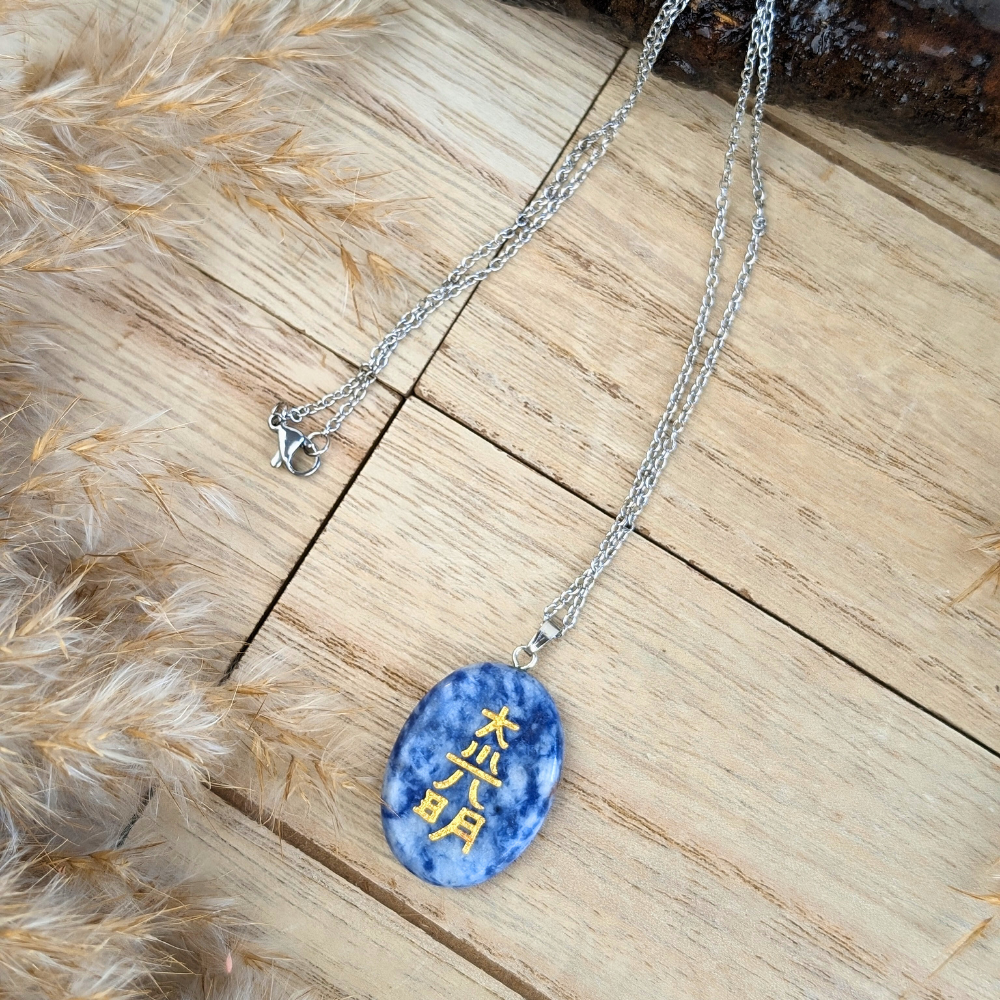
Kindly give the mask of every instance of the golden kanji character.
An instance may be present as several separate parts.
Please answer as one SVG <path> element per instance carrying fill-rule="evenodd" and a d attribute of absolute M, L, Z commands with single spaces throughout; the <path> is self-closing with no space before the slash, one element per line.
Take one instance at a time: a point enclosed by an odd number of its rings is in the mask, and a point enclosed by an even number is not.
<path fill-rule="evenodd" d="M 502 781 L 496 777 L 478 768 L 452 753 L 447 753 L 446 757 L 451 763 L 468 772 L 475 777 L 495 787 L 501 787 Z M 446 781 L 453 783 L 454 774 Z"/>
<path fill-rule="evenodd" d="M 476 809 L 481 810 L 484 808 L 478 799 L 478 791 L 480 783 L 480 779 L 474 778 L 471 782 L 468 794 L 470 804 Z"/>
<path fill-rule="evenodd" d="M 485 708 L 481 710 L 483 715 L 490 720 L 488 724 L 475 732 L 475 736 L 482 737 L 492 732 L 496 732 L 497 742 L 501 749 L 507 749 L 509 745 L 504 738 L 504 726 L 514 731 L 519 731 L 519 725 L 509 720 L 508 715 L 509 708 L 505 705 L 497 714 Z"/>
<path fill-rule="evenodd" d="M 429 839 L 434 842 L 450 834 L 454 834 L 465 842 L 462 850 L 462 854 L 468 854 L 480 830 L 485 822 L 485 817 L 463 806 L 449 824 L 429 834 Z"/>
<path fill-rule="evenodd" d="M 448 799 L 443 796 L 439 795 L 428 788 L 423 799 L 413 810 L 421 818 L 430 824 L 437 822 L 442 811 L 448 803 Z"/>
<path fill-rule="evenodd" d="M 460 780 L 463 775 L 461 769 L 456 769 L 448 778 L 433 782 L 434 787 L 441 790 L 446 789 L 450 787 Z"/>

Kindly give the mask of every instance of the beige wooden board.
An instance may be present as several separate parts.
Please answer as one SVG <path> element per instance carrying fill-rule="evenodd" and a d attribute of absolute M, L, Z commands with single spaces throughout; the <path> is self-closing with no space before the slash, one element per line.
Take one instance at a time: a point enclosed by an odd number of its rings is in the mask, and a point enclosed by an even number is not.
<path fill-rule="evenodd" d="M 53 335 L 59 350 L 43 351 L 38 358 L 56 386 L 98 404 L 98 419 L 108 424 L 138 425 L 160 414 L 158 425 L 169 428 L 155 454 L 213 477 L 225 487 L 235 505 L 236 519 L 221 518 L 177 494 L 171 504 L 184 535 L 170 541 L 208 574 L 218 601 L 217 615 L 239 641 L 257 621 L 397 404 L 397 396 L 378 385 L 324 464 L 324 475 L 301 481 L 267 464 L 275 449 L 275 436 L 265 423 L 273 402 L 288 390 L 309 395 L 348 373 L 347 365 L 331 353 L 190 268 L 135 261 L 110 275 L 104 292 L 66 290 L 38 307 L 64 326 Z M 156 519 L 143 542 L 171 534 L 164 523 Z"/>
<path fill-rule="evenodd" d="M 263 421 L 277 399 L 310 400 L 346 380 L 353 372 L 322 340 L 273 317 L 286 314 L 294 325 L 311 326 L 291 304 L 309 300 L 318 313 L 334 313 L 336 331 L 367 345 L 374 331 L 360 332 L 341 310 L 344 284 L 338 266 L 293 244 L 272 226 L 255 227 L 249 218 L 204 186 L 192 193 L 204 246 L 195 254 L 197 266 L 221 280 L 208 280 L 193 267 L 134 262 L 109 278 L 107 290 L 62 294 L 46 307 L 66 329 L 56 337 L 66 351 L 44 355 L 44 365 L 68 392 L 78 392 L 103 406 L 109 422 L 137 422 L 163 410 L 163 423 L 183 425 L 170 436 L 169 453 L 177 462 L 218 478 L 232 493 L 240 514 L 235 524 L 182 506 L 177 511 L 194 558 L 214 573 L 223 617 L 239 638 L 257 621 L 397 403 L 393 392 L 378 385 L 325 459 L 323 476 L 299 482 L 267 465 L 276 440 Z M 408 197 L 431 190 L 457 202 L 438 237 L 429 238 L 416 256 L 392 261 L 423 278 L 465 249 L 472 233 L 493 229 L 532 191 L 598 91 L 620 50 L 594 38 L 586 27 L 572 29 L 556 44 L 560 22 L 545 16 L 538 31 L 523 31 L 526 13 L 483 1 L 475 4 L 417 3 L 391 17 L 388 33 L 364 38 L 362 47 L 326 85 L 335 94 L 320 111 L 354 149 L 366 171 L 390 170 Z M 425 344 L 397 361 L 400 385 L 409 385 L 431 348 Z M 547 45 L 561 52 L 548 78 L 539 70 L 538 59 Z M 518 71 L 509 79 L 494 61 L 500 56 Z M 464 76 L 479 83 L 470 90 L 458 86 Z M 342 354 L 353 355 L 349 345 L 335 343 Z"/>
<path fill-rule="evenodd" d="M 360 297 L 367 316 L 360 328 L 348 300 L 340 258 L 316 252 L 264 222 L 257 228 L 242 212 L 208 190 L 199 190 L 199 200 L 212 207 L 201 230 L 207 244 L 194 257 L 205 271 L 350 360 L 360 363 L 395 321 L 473 249 L 509 223 L 533 193 L 581 119 L 623 50 L 586 25 L 486 0 L 413 0 L 386 18 L 386 33 L 360 37 L 355 53 L 295 100 L 306 108 L 312 129 L 336 136 L 341 149 L 358 154 L 353 163 L 362 173 L 385 173 L 370 189 L 374 195 L 405 202 L 402 218 L 410 223 L 408 241 L 373 244 L 409 277 L 397 294 L 373 304 Z M 459 308 L 456 299 L 403 344 L 383 378 L 396 389 L 408 390 Z M 377 307 L 378 324 L 372 322 L 371 308 Z"/>
<path fill-rule="evenodd" d="M 1000 298 L 1000 261 L 771 128 L 764 131 L 770 229 L 749 292 L 721 362 L 639 526 L 650 536 L 771 612 L 996 748 L 1000 748 L 1000 688 L 995 670 L 1000 603 L 987 591 L 951 607 L 948 603 L 989 565 L 972 540 L 1000 517 L 995 477 L 1000 466 Z M 417 393 L 609 512 L 624 499 L 680 366 L 702 295 L 718 175 L 730 108 L 719 98 L 654 79 L 609 154 L 569 207 L 524 254 L 480 291 L 450 333 L 421 382 Z M 741 189 L 725 296 L 745 241 L 748 196 Z M 626 88 L 629 69 L 624 67 L 596 113 Z"/>
<path fill-rule="evenodd" d="M 950 156 L 921 146 L 886 142 L 858 129 L 847 127 L 801 110 L 774 107 L 768 110 L 768 118 L 776 125 L 828 154 L 843 159 L 849 169 L 859 169 L 876 182 L 884 182 L 887 189 L 948 225 L 950 219 L 957 228 L 978 235 L 994 254 L 1000 253 L 1000 174 L 972 164 L 956 156 Z"/>
<path fill-rule="evenodd" d="M 1000 973 L 1000 938 L 991 930 L 924 983 L 950 950 L 991 908 L 952 889 L 983 890 L 1000 847 L 1000 763 L 992 756 L 646 540 L 631 539 L 592 595 L 577 631 L 546 651 L 538 672 L 560 707 L 566 731 L 566 764 L 555 806 L 540 837 L 514 866 L 481 887 L 458 891 L 428 887 L 396 864 L 382 838 L 377 805 L 360 797 L 344 799 L 340 833 L 321 811 L 289 804 L 282 819 L 402 910 L 418 910 L 433 933 L 477 953 L 523 995 L 566 998 L 767 997 L 974 998 L 992 996 Z M 361 706 L 358 738 L 377 772 L 399 727 L 421 694 L 452 667 L 499 654 L 530 635 L 542 607 L 589 558 L 610 519 L 417 399 L 397 416 L 246 655 L 259 658 L 280 649 L 323 686 L 342 690 Z"/>
<path fill-rule="evenodd" d="M 222 895 L 236 899 L 235 916 L 256 926 L 254 941 L 281 958 L 281 968 L 290 972 L 289 985 L 293 991 L 303 990 L 310 1000 L 416 998 L 439 1000 L 444 997 L 513 999 L 516 995 L 347 882 L 207 792 L 183 817 L 166 797 L 151 806 L 130 834 L 128 846 L 159 843 L 172 861 L 193 879 L 204 879 Z"/>

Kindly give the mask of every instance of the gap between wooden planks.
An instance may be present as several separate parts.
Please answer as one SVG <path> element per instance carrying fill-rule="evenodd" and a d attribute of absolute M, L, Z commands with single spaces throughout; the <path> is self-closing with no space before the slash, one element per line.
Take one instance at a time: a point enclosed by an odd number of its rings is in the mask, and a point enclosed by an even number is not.
<path fill-rule="evenodd" d="M 548 997 L 773 996 L 823 995 L 972 997 L 1000 974 L 996 940 L 977 943 L 920 986 L 951 946 L 989 911 L 951 887 L 976 889 L 1000 849 L 996 801 L 1000 788 L 998 760 L 642 539 L 629 543 L 588 603 L 586 625 L 549 653 L 540 673 L 562 710 L 567 734 L 566 768 L 555 808 L 538 840 L 514 867 L 485 885 L 461 892 L 434 889 L 406 873 L 388 853 L 375 804 L 345 796 L 338 825 L 295 798 L 283 807 L 281 822 L 320 856 L 333 854 L 400 913 L 420 913 L 441 938 L 483 957 L 483 967 Z M 356 736 L 365 758 L 381 761 L 417 697 L 449 668 L 503 652 L 514 634 L 531 633 L 538 596 L 555 592 L 588 557 L 608 523 L 607 517 L 425 404 L 410 399 L 364 467 L 246 655 L 289 657 L 321 686 L 344 690 L 363 707 Z M 249 769 L 226 776 L 246 796 L 257 797 Z M 327 596 L 350 566 L 351 583 L 332 606 Z"/>
<path fill-rule="evenodd" d="M 222 460 L 227 477 L 240 489 L 247 484 L 248 523 L 230 533 L 192 517 L 181 520 L 191 539 L 208 538 L 205 561 L 222 565 L 240 582 L 240 593 L 226 592 L 222 597 L 234 623 L 252 621 L 255 608 L 262 608 L 279 581 L 286 576 L 331 499 L 323 492 L 301 493 L 301 484 L 288 480 L 263 499 L 251 487 L 259 476 L 258 455 L 269 453 L 271 437 L 252 422 L 286 383 L 287 371 L 305 395 L 340 381 L 346 368 L 297 333 L 215 287 L 205 289 L 183 276 L 174 283 L 134 268 L 123 297 L 98 304 L 68 299 L 62 312 L 68 322 L 88 312 L 86 348 L 78 357 L 63 356 L 54 364 L 74 380 L 95 359 L 86 386 L 118 413 L 134 413 L 136 397 L 143 398 L 143 406 L 173 406 L 177 416 L 188 422 L 177 457 L 204 464 L 209 472 Z M 364 417 L 355 418 L 357 441 L 348 435 L 346 452 L 334 464 L 335 482 L 343 484 L 371 446 L 380 425 L 389 418 L 396 401 L 386 392 L 383 403 L 376 397 L 370 425 Z M 470 44 L 474 20 L 439 15 L 448 5 L 421 5 L 414 16 L 430 12 L 420 23 L 428 38 L 444 42 L 445 51 Z M 479 202 L 462 201 L 462 232 L 448 236 L 453 243 L 437 251 L 443 270 L 479 238 L 478 227 L 496 227 L 478 212 Z M 301 289 L 320 289 L 315 323 L 325 323 L 339 279 L 322 268 L 302 282 Z M 446 182 L 473 196 L 493 181 L 474 168 L 465 180 L 448 177 L 435 165 L 423 178 L 432 185 Z M 512 186 L 504 199 L 485 205 L 502 224 L 526 194 Z M 542 132 L 537 162 L 543 172 L 563 139 L 549 139 Z M 553 67 L 528 60 L 519 81 L 544 80 Z M 227 235 L 223 226 L 216 246 L 247 245 L 245 223 Z M 274 251 L 277 238 L 261 237 L 249 256 L 261 260 Z M 400 73 L 410 73 L 427 51 L 414 50 L 397 62 Z M 261 305 L 278 316 L 289 312 L 288 305 L 260 294 Z M 271 263 L 242 277 L 244 293 L 252 288 Z M 282 283 L 299 272 L 282 248 Z M 442 147 L 440 136 L 409 135 L 407 142 Z M 587 86 L 606 75 L 596 69 L 580 77 Z M 488 44 L 479 49 L 472 63 L 491 58 Z M 293 315 L 317 339 L 322 339 L 311 324 Z M 566 45 L 565 38 L 545 37 L 548 45 Z M 149 372 L 157 372 L 157 388 L 150 392 Z M 496 138 L 484 135 L 484 157 Z M 260 535 L 268 538 L 268 553 L 260 553 Z M 247 346 L 241 343 L 240 331 L 250 331 Z M 255 430 L 234 431 L 238 421 Z M 365 111 L 361 111 L 359 135 L 364 133 Z M 522 47 L 531 37 L 525 34 L 515 43 Z M 504 21 L 506 31 L 523 22 Z M 214 402 L 205 393 L 221 389 Z M 576 120 L 568 115 L 559 120 L 574 125 Z M 417 116 L 420 109 L 406 108 L 406 114 Z M 426 275 L 436 276 L 432 260 Z M 392 148 L 403 157 L 411 150 Z M 358 352 L 341 347 L 347 357 Z M 519 11 L 518 19 L 535 16 Z M 199 265 L 212 271 L 210 261 Z"/>
<path fill-rule="evenodd" d="M 778 129 L 864 180 L 996 257 L 1000 258 L 1000 174 L 973 165 L 961 159 L 921 147 L 880 141 L 860 130 L 841 125 L 796 109 L 772 107 L 767 110 L 767 120 Z"/>
<path fill-rule="evenodd" d="M 723 584 L 993 749 L 1000 747 L 1000 691 L 990 665 L 1000 632 L 1000 607 L 984 592 L 955 607 L 948 604 L 984 567 L 971 541 L 996 519 L 994 471 L 1000 463 L 995 427 L 1000 367 L 1000 262 L 779 133 L 765 129 L 764 148 L 770 227 L 747 299 L 702 405 L 640 523 L 642 532 Z M 609 513 L 618 510 L 683 355 L 703 288 L 721 136 L 732 111 L 720 98 L 654 79 L 600 169 L 536 242 L 532 261 L 520 258 L 479 292 L 450 331 L 416 388 L 418 395 Z M 729 228 L 736 242 L 747 229 L 748 199 L 744 194 Z M 592 115 L 599 121 L 615 101 L 610 88 Z M 623 63 L 614 92 L 626 88 L 631 68 Z"/>

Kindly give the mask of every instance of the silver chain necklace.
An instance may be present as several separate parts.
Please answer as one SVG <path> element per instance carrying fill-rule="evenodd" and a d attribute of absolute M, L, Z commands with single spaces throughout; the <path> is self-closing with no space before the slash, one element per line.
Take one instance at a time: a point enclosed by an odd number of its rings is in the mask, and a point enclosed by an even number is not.
<path fill-rule="evenodd" d="M 634 529 L 714 369 L 746 291 L 766 226 L 759 146 L 770 71 L 776 0 L 757 0 L 722 173 L 704 295 L 688 349 L 667 404 L 628 495 L 590 565 L 545 610 L 534 638 L 512 651 L 511 668 L 490 662 L 453 671 L 424 697 L 407 720 L 390 755 L 383 790 L 382 824 L 393 853 L 411 871 L 433 884 L 454 886 L 477 884 L 509 865 L 534 837 L 547 812 L 562 763 L 562 728 L 552 698 L 528 671 L 536 664 L 541 647 L 573 628 L 593 586 Z M 690 0 L 668 0 L 660 9 L 643 43 L 634 88 L 610 118 L 575 144 L 548 185 L 508 225 L 461 262 L 442 283 L 407 312 L 373 349 L 368 360 L 345 385 L 313 402 L 292 406 L 279 402 L 268 416 L 268 426 L 278 434 L 278 450 L 270 464 L 304 476 L 315 474 L 334 434 L 362 400 L 401 342 L 441 306 L 498 271 L 548 222 L 584 181 L 607 150 L 636 103 L 671 29 Z M 714 335 L 704 351 L 726 239 L 732 172 L 756 77 L 749 141 L 750 175 L 755 209 L 743 263 Z M 501 757 L 517 769 L 520 799 L 514 800 L 498 769 Z M 468 776 L 468 806 L 456 807 L 443 793 Z M 461 754 L 434 755 L 445 736 L 471 740 Z M 337 407 L 320 429 L 305 434 L 295 427 L 306 418 Z M 439 757 L 457 767 L 449 777 L 433 781 Z M 483 784 L 495 792 L 490 811 L 478 799 Z M 427 827 L 438 823 L 451 805 L 452 819 L 428 833 Z M 487 724 L 470 730 L 469 715 Z M 300 451 L 308 464 L 296 465 Z"/>

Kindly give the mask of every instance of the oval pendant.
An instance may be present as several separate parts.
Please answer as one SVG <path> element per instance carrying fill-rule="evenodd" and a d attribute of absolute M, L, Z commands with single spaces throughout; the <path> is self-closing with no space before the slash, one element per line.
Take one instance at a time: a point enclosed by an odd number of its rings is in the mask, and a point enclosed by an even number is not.
<path fill-rule="evenodd" d="M 451 887 L 470 886 L 484 881 L 510 865 L 531 843 L 547 815 L 562 766 L 563 734 L 557 707 L 541 683 L 524 671 L 498 663 L 484 663 L 455 670 L 426 693 L 405 722 L 389 755 L 382 791 L 382 824 L 388 844 L 399 861 L 414 874 L 432 884 Z"/>

